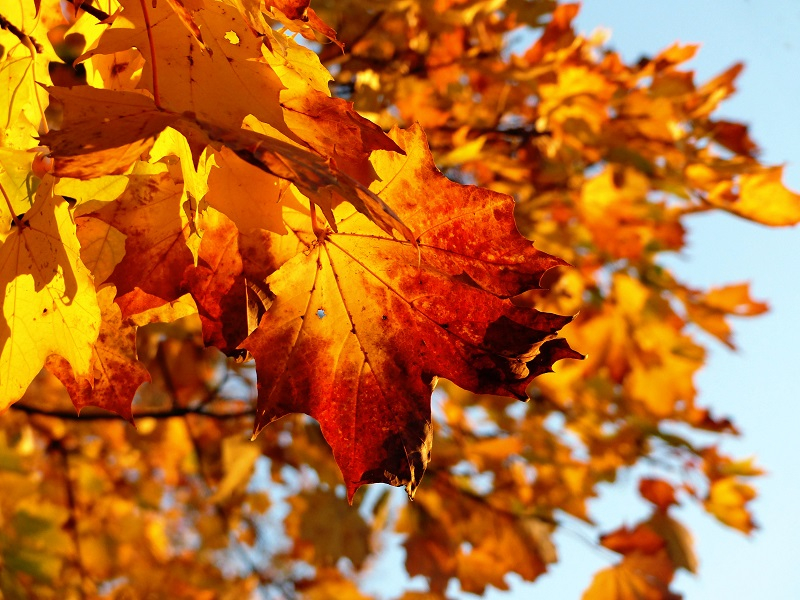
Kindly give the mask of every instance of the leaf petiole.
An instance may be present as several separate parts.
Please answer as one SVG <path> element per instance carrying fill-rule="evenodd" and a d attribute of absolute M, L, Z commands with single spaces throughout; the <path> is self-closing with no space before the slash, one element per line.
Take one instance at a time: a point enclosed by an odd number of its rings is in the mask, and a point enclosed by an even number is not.
<path fill-rule="evenodd" d="M 12 217 L 13 224 L 22 229 L 23 225 L 21 220 L 17 217 L 12 206 L 10 199 L 5 190 L 1 182 L 0 185 L 0 191 L 2 194 L 9 211 Z"/>

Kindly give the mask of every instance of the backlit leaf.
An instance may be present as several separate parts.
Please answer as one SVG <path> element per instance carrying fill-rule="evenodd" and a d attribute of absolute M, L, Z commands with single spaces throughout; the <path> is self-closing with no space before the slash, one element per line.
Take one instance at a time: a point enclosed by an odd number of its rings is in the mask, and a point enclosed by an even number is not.
<path fill-rule="evenodd" d="M 318 239 L 306 214 L 286 212 L 287 225 L 305 248 L 265 280 L 274 299 L 256 331 L 242 345 L 256 357 L 259 385 L 259 401 L 255 432 L 288 413 L 301 411 L 317 419 L 343 473 L 350 499 L 360 485 L 377 481 L 405 486 L 412 496 L 428 462 L 431 444 L 430 395 L 439 375 L 466 389 L 526 399 L 526 385 L 538 374 L 549 371 L 555 359 L 580 356 L 554 340 L 557 330 L 571 318 L 516 307 L 506 298 L 537 286 L 544 272 L 562 262 L 538 251 L 515 231 L 510 198 L 447 181 L 434 167 L 419 127 L 408 132 L 392 132 L 407 154 L 377 153 L 372 162 L 382 179 L 378 193 L 396 206 L 405 221 L 416 231 L 418 248 L 387 236 L 363 217 L 345 206 L 339 211 L 338 230 Z M 421 196 L 430 199 L 428 205 L 420 205 Z"/>
<path fill-rule="evenodd" d="M 0 410 L 4 410 L 21 397 L 50 354 L 57 354 L 69 362 L 77 378 L 92 378 L 92 348 L 100 330 L 100 312 L 91 275 L 79 258 L 80 249 L 66 201 L 52 194 L 53 180 L 49 179 L 40 185 L 34 205 L 0 246 L 0 284 L 3 289 L 3 317 L 0 321 Z"/>

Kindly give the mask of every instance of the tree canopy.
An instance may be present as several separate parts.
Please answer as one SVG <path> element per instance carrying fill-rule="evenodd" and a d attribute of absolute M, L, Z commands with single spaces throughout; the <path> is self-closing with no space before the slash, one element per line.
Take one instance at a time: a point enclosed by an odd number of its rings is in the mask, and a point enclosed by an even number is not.
<path fill-rule="evenodd" d="M 686 221 L 696 212 L 723 211 L 772 227 L 800 222 L 800 196 L 782 184 L 781 168 L 762 163 L 746 126 L 714 115 L 734 91 L 740 64 L 703 83 L 686 66 L 698 46 L 677 44 L 629 65 L 599 37 L 580 36 L 572 23 L 580 7 L 548 0 L 313 0 L 21 0 L 10 0 L 0 8 L 0 193 L 0 412 L 0 598 L 355 598 L 391 531 L 401 535 L 407 575 L 423 577 L 428 591 L 385 590 L 385 598 L 444 598 L 455 582 L 465 593 L 508 588 L 509 573 L 532 582 L 557 560 L 553 533 L 575 518 L 592 524 L 591 498 L 634 466 L 648 465 L 637 492 L 653 508 L 647 519 L 598 534 L 595 542 L 617 557 L 589 583 L 585 600 L 672 599 L 675 571 L 698 569 L 690 534 L 672 513 L 677 504 L 696 504 L 724 524 L 747 534 L 753 530 L 754 460 L 726 456 L 715 441 L 738 432 L 733 422 L 699 403 L 694 384 L 709 338 L 734 348 L 730 319 L 766 312 L 744 282 L 696 290 L 665 266 L 665 257 L 684 251 Z"/>

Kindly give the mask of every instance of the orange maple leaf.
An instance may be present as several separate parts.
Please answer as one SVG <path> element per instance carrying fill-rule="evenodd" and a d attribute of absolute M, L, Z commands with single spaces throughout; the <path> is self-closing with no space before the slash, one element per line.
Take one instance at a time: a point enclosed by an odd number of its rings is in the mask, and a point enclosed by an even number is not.
<path fill-rule="evenodd" d="M 141 384 L 152 379 L 144 365 L 137 360 L 136 345 L 136 327 L 123 321 L 119 307 L 114 302 L 115 291 L 113 286 L 106 286 L 97 293 L 102 313 L 102 321 L 98 339 L 93 348 L 93 376 L 87 379 L 76 378 L 68 362 L 59 356 L 51 355 L 46 364 L 48 370 L 61 380 L 67 389 L 75 407 L 79 410 L 87 406 L 99 407 L 116 413 L 132 423 L 133 419 L 131 406 L 134 395 Z"/>
<path fill-rule="evenodd" d="M 555 335 L 571 318 L 515 306 L 508 298 L 537 287 L 545 271 L 564 262 L 539 251 L 516 231 L 511 197 L 449 181 L 435 168 L 422 129 L 415 127 L 405 132 L 394 130 L 391 137 L 408 153 L 373 152 L 372 163 L 381 180 L 372 186 L 380 196 L 397 207 L 398 214 L 416 233 L 416 246 L 390 237 L 350 207 L 342 205 L 335 212 L 339 233 L 314 231 L 308 214 L 285 210 L 286 226 L 301 243 L 301 250 L 265 280 L 274 298 L 258 327 L 242 345 L 256 357 L 259 394 L 255 432 L 288 413 L 303 412 L 317 419 L 344 476 L 349 499 L 363 483 L 382 482 L 405 487 L 412 497 L 428 462 L 431 445 L 430 397 L 439 375 L 473 392 L 526 398 L 525 389 L 535 375 L 548 371 L 556 359 L 581 356 Z"/>
<path fill-rule="evenodd" d="M 117 302 L 122 310 L 123 318 L 150 308 L 155 308 L 182 296 L 181 281 L 184 270 L 193 262 L 192 254 L 185 242 L 192 234 L 191 226 L 182 212 L 181 201 L 182 185 L 175 184 L 167 173 L 147 176 L 133 175 L 124 193 L 115 201 L 88 216 L 101 220 L 128 236 L 125 242 L 125 255 L 108 279 L 117 286 Z"/>

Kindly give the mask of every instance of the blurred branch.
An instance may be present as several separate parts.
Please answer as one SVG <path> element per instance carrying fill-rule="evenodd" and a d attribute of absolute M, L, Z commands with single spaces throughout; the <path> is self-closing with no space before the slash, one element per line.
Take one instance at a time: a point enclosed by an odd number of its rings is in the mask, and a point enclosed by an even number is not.
<path fill-rule="evenodd" d="M 97 8 L 92 5 L 91 0 L 86 0 L 76 7 L 86 12 L 101 21 L 104 21 L 110 17 L 109 14 Z"/>
<path fill-rule="evenodd" d="M 61 440 L 53 440 L 50 447 L 61 456 L 63 463 L 65 490 L 70 516 L 64 527 L 68 529 L 73 541 L 75 548 L 75 554 L 74 563 L 80 575 L 82 583 L 80 590 L 80 598 L 86 598 L 84 585 L 87 579 L 87 575 L 82 556 L 83 555 L 78 524 L 79 519 L 78 510 L 73 487 L 73 481 L 71 473 L 70 456 L 70 452 L 64 445 Z"/>
<path fill-rule="evenodd" d="M 223 420 L 254 416 L 256 412 L 255 408 L 234 412 L 216 412 L 200 407 L 174 407 L 168 410 L 142 411 L 133 415 L 134 419 L 143 418 L 166 419 L 194 415 Z M 114 413 L 95 413 L 80 415 L 76 412 L 57 410 L 50 410 L 22 404 L 14 404 L 10 409 L 29 414 L 47 416 L 65 420 L 82 421 L 121 420 L 120 416 Z"/>
<path fill-rule="evenodd" d="M 0 13 L 0 29 L 4 29 L 8 31 L 13 35 L 18 38 L 21 43 L 27 47 L 32 47 L 39 53 L 43 52 L 43 48 L 33 37 L 26 34 L 10 22 Z"/>

